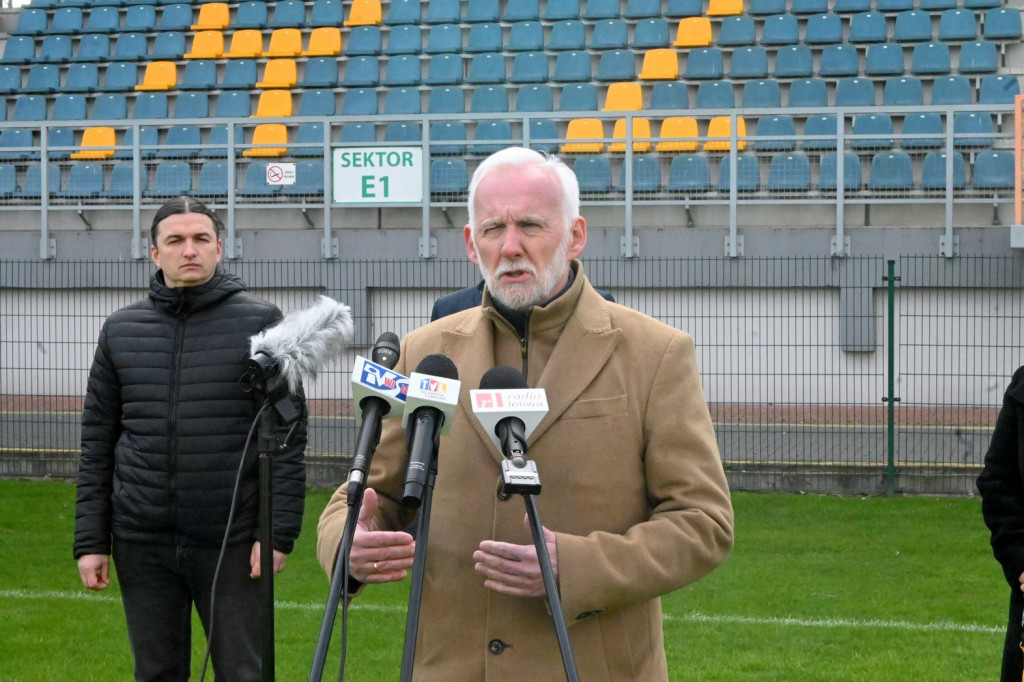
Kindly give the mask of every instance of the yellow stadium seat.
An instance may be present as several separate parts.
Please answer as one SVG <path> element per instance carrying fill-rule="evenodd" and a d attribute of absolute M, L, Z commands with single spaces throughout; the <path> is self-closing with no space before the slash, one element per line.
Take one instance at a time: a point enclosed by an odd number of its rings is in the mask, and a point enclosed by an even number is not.
<path fill-rule="evenodd" d="M 645 51 L 639 78 L 643 80 L 677 80 L 679 76 L 679 56 L 676 50 L 669 48 L 658 48 Z"/>
<path fill-rule="evenodd" d="M 135 89 L 141 91 L 167 91 L 175 88 L 177 81 L 176 63 L 171 61 L 156 61 L 148 63 L 144 73 L 143 82 L 135 86 Z"/>
<path fill-rule="evenodd" d="M 695 17 L 687 17 L 680 20 L 677 31 L 677 36 L 673 45 L 677 47 L 689 48 L 694 47 L 706 47 L 712 45 L 712 32 L 710 20 L 705 15 Z"/>
<path fill-rule="evenodd" d="M 698 126 L 695 118 L 686 116 L 667 117 L 662 123 L 660 130 L 659 141 L 655 146 L 655 152 L 693 152 L 697 151 L 699 144 L 697 140 L 698 136 Z"/>
<path fill-rule="evenodd" d="M 116 138 L 114 129 L 110 127 L 98 126 L 84 129 L 81 145 L 82 149 L 71 153 L 70 158 L 75 159 L 100 160 L 111 158 L 115 154 Z"/>
<path fill-rule="evenodd" d="M 649 120 L 645 118 L 635 117 L 632 120 L 632 135 L 633 139 L 632 146 L 634 152 L 643 153 L 651 150 L 651 128 Z M 626 151 L 626 119 L 620 119 L 615 122 L 613 132 L 613 140 L 619 140 L 609 144 L 608 151 L 622 153 Z"/>
<path fill-rule="evenodd" d="M 346 26 L 382 25 L 382 9 L 380 0 L 353 0 L 349 13 L 349 18 L 342 23 Z"/>
<path fill-rule="evenodd" d="M 606 94 L 605 105 L 603 110 L 608 111 L 635 111 L 643 108 L 643 98 L 641 84 L 634 82 L 620 82 L 610 84 Z"/>
<path fill-rule="evenodd" d="M 280 89 L 274 89 L 261 92 L 258 100 L 256 113 L 250 117 L 265 117 L 278 118 L 291 116 L 293 111 L 292 102 L 292 96 L 290 90 Z"/>
<path fill-rule="evenodd" d="M 258 124 L 253 132 L 252 145 L 286 145 L 288 140 L 287 126 L 277 123 Z M 243 151 L 242 156 L 247 157 L 279 157 L 287 154 L 287 146 L 257 146 Z"/>
<path fill-rule="evenodd" d="M 731 151 L 730 128 L 730 116 L 718 116 L 711 119 L 708 129 L 708 138 L 703 147 L 704 151 Z M 737 139 L 737 150 L 741 151 L 745 149 L 746 126 L 743 117 L 737 117 L 736 135 Z"/>
<path fill-rule="evenodd" d="M 193 39 L 191 51 L 185 54 L 184 57 L 190 59 L 219 59 L 224 57 L 224 46 L 223 33 L 218 30 L 204 30 L 196 33 Z"/>
<path fill-rule="evenodd" d="M 230 48 L 223 56 L 227 58 L 255 58 L 262 56 L 263 46 L 263 40 L 261 31 L 254 29 L 243 29 L 233 33 L 230 40 Z"/>
<path fill-rule="evenodd" d="M 743 0 L 709 0 L 708 9 L 705 16 L 711 17 L 730 16 L 739 15 L 743 13 Z"/>
<path fill-rule="evenodd" d="M 279 58 L 269 60 L 266 64 L 262 80 L 256 83 L 256 87 L 265 89 L 276 88 L 294 88 L 297 82 L 297 69 L 296 60 L 289 58 Z"/>
<path fill-rule="evenodd" d="M 201 4 L 197 23 L 191 25 L 191 30 L 195 31 L 212 30 L 223 30 L 229 25 L 230 19 L 230 14 L 229 5 L 224 2 L 209 2 Z"/>
<path fill-rule="evenodd" d="M 301 31 L 297 28 L 277 28 L 271 34 L 268 48 L 263 54 L 264 57 L 292 57 L 299 56 L 302 52 L 302 36 Z"/>
<path fill-rule="evenodd" d="M 568 142 L 561 145 L 560 149 L 561 153 L 600 153 L 604 148 L 604 141 L 599 141 L 604 138 L 603 122 L 599 119 L 591 118 L 577 118 L 569 121 L 566 136 L 566 140 L 599 140 L 586 142 Z"/>
<path fill-rule="evenodd" d="M 313 29 L 310 34 L 308 42 L 307 49 L 301 52 L 301 56 L 335 56 L 341 53 L 342 46 L 341 33 L 339 28 L 332 26 L 324 26 Z"/>

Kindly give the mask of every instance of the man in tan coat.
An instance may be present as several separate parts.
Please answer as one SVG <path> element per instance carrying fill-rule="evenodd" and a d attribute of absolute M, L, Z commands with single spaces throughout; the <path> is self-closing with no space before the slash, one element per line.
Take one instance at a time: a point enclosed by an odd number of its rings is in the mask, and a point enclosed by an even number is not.
<path fill-rule="evenodd" d="M 481 305 L 431 323 L 405 336 L 397 371 L 408 375 L 426 355 L 441 353 L 453 360 L 463 385 L 451 432 L 440 439 L 414 674 L 416 681 L 491 680 L 565 680 L 565 672 L 524 507 L 518 498 L 502 501 L 496 496 L 502 456 L 472 412 L 468 393 L 491 367 L 504 364 L 521 370 L 531 387 L 545 389 L 550 410 L 529 438 L 529 457 L 536 462 L 544 489 L 536 500 L 581 681 L 667 681 L 660 596 L 698 580 L 723 562 L 733 544 L 733 513 L 690 336 L 633 310 L 604 300 L 590 285 L 578 260 L 587 240 L 575 176 L 561 161 L 519 147 L 494 154 L 478 166 L 469 189 L 469 223 L 464 230 L 468 254 L 487 282 Z M 402 580 L 413 565 L 414 539 L 403 531 L 415 514 L 401 506 L 407 451 L 400 420 L 389 420 L 372 464 L 349 560 L 351 576 L 362 584 Z M 318 534 L 319 561 L 331 573 L 346 519 L 346 485 L 341 486 L 321 516 Z"/>

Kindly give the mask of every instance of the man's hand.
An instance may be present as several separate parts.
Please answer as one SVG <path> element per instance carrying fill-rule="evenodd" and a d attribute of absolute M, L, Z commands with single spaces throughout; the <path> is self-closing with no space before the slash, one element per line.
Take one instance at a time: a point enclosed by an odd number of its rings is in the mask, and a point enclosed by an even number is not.
<path fill-rule="evenodd" d="M 110 559 L 108 555 L 94 554 L 88 554 L 79 558 L 78 563 L 78 567 L 84 587 L 91 590 L 102 590 L 109 586 L 109 573 Z"/>
<path fill-rule="evenodd" d="M 485 587 L 509 595 L 525 597 L 538 597 L 547 595 L 545 588 L 535 545 L 520 545 L 491 541 L 482 541 L 473 556 L 475 563 L 474 569 L 485 576 Z M 557 581 L 558 573 L 556 535 L 551 531 L 543 527 L 544 539 L 550 559 L 553 576 Z M 525 519 L 527 530 L 531 530 L 528 515 Z"/>
<path fill-rule="evenodd" d="M 376 492 L 368 487 L 364 492 L 361 506 L 349 556 L 349 568 L 350 576 L 362 583 L 385 583 L 404 579 L 413 564 L 415 549 L 415 541 L 411 535 L 402 531 L 378 531 L 373 528 L 372 519 L 378 508 L 378 500 Z"/>
<path fill-rule="evenodd" d="M 261 575 L 261 546 L 259 541 L 256 541 L 252 548 L 250 558 L 251 578 L 259 578 Z M 285 566 L 287 558 L 286 554 L 277 550 L 273 550 L 273 571 L 274 575 L 281 573 Z"/>

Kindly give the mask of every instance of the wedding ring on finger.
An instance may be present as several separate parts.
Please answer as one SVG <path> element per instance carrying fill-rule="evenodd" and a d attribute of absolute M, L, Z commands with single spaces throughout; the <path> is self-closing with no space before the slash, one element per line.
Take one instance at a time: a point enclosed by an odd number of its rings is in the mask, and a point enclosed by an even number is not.
<path fill-rule="evenodd" d="M 379 570 L 378 563 L 377 561 L 374 561 L 372 565 L 372 572 L 376 574 L 380 572 Z"/>

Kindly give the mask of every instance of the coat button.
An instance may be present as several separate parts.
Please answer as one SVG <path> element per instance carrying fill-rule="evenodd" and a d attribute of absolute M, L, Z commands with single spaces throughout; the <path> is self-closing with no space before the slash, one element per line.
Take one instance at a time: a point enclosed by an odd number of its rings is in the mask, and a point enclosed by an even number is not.
<path fill-rule="evenodd" d="M 498 655 L 503 652 L 507 645 L 502 640 L 498 639 L 492 639 L 488 645 L 488 649 L 491 654 Z"/>

